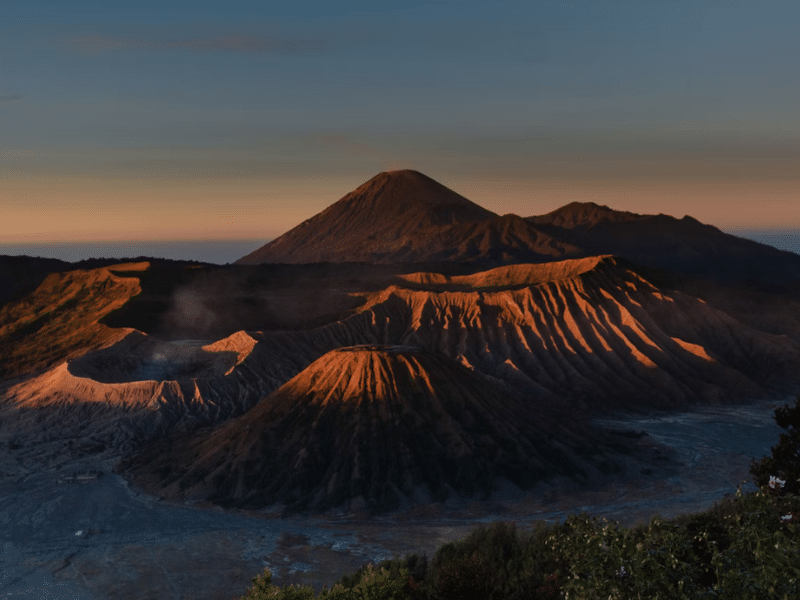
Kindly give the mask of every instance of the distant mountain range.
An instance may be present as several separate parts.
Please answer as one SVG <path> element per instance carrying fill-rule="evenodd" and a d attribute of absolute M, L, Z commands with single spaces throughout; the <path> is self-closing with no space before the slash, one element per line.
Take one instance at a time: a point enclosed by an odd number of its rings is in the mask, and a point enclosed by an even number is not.
<path fill-rule="evenodd" d="M 417 171 L 403 170 L 380 173 L 321 212 L 236 262 L 240 264 L 284 263 L 293 264 L 329 262 L 408 263 L 450 261 L 493 265 L 528 262 L 543 262 L 607 254 L 619 256 L 643 266 L 670 270 L 684 275 L 708 278 L 723 282 L 780 285 L 800 280 L 800 256 L 728 234 L 688 216 L 678 219 L 665 215 L 644 215 L 619 211 L 593 203 L 572 203 L 545 215 L 524 218 L 513 214 L 500 216 L 483 208 Z"/>

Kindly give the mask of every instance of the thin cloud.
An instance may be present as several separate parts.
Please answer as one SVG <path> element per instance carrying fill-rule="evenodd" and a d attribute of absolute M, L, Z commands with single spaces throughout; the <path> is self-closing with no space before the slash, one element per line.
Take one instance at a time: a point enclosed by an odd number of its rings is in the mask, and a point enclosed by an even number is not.
<path fill-rule="evenodd" d="M 267 193 L 263 191 L 258 191 L 256 192 L 230 192 L 208 193 L 204 194 L 204 196 L 212 198 L 231 199 L 261 198 L 265 198 Z"/>
<path fill-rule="evenodd" d="M 0 148 L 0 160 L 3 161 L 8 162 L 12 160 L 36 160 L 60 158 L 73 158 L 78 155 L 70 153 L 48 152 L 44 152 L 33 150 L 29 150 L 25 149 L 21 150 L 6 148 Z"/>
<path fill-rule="evenodd" d="M 11 94 L 7 95 L 0 95 L 0 102 L 10 102 L 20 100 L 24 97 L 23 96 L 19 94 Z"/>
<path fill-rule="evenodd" d="M 368 155 L 373 156 L 382 152 L 378 147 L 364 141 L 345 134 L 333 133 L 321 133 L 311 137 L 312 141 L 336 150 L 356 155 Z"/>
<path fill-rule="evenodd" d="M 124 50 L 152 52 L 175 51 L 200 52 L 217 52 L 251 54 L 265 54 L 294 55 L 319 53 L 328 50 L 329 43 L 320 38 L 287 37 L 242 33 L 232 33 L 217 35 L 166 35 L 150 32 L 136 35 L 82 35 L 68 39 L 68 45 L 79 52 L 88 53 L 97 53 Z"/>
<path fill-rule="evenodd" d="M 210 158 L 202 159 L 183 158 L 167 159 L 134 158 L 125 160 L 107 161 L 96 165 L 101 175 L 109 177 L 167 179 L 222 180 L 234 179 L 243 180 L 262 179 L 269 170 L 269 163 L 262 159 L 245 159 L 224 161 Z"/>

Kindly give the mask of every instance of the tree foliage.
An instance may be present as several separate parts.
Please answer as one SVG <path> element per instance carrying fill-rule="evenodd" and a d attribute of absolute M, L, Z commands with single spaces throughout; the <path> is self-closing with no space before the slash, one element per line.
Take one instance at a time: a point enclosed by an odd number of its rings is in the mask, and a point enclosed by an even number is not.
<path fill-rule="evenodd" d="M 765 490 L 769 484 L 770 477 L 777 477 L 786 482 L 785 491 L 794 494 L 800 494 L 800 395 L 798 395 L 793 406 L 785 405 L 774 410 L 776 424 L 787 432 L 781 434 L 778 442 L 771 450 L 772 454 L 759 460 L 753 459 L 750 470 L 756 485 Z"/>

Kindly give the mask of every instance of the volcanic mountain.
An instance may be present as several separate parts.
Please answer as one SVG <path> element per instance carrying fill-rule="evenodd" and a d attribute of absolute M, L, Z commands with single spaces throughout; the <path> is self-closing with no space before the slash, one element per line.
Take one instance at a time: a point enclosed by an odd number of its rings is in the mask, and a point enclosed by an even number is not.
<path fill-rule="evenodd" d="M 753 307 L 734 317 L 712 304 L 691 295 L 654 284 L 634 265 L 617 257 L 604 256 L 547 263 L 509 265 L 465 275 L 448 276 L 431 271 L 397 275 L 394 285 L 366 295 L 365 301 L 352 315 L 324 326 L 297 332 L 264 334 L 263 345 L 285 348 L 275 363 L 310 361 L 338 347 L 369 343 L 418 346 L 446 356 L 483 374 L 503 389 L 558 406 L 569 406 L 582 412 L 624 407 L 631 409 L 667 408 L 692 402 L 718 402 L 727 399 L 757 397 L 799 381 L 796 366 L 800 360 L 800 326 L 792 316 L 796 303 L 781 310 L 780 327 L 753 319 Z"/>
<path fill-rule="evenodd" d="M 141 448 L 131 472 L 148 488 L 173 497 L 200 498 L 247 507 L 279 502 L 292 507 L 322 508 L 355 502 L 378 509 L 430 497 L 488 495 L 499 478 L 524 487 L 557 474 L 602 471 L 615 461 L 592 458 L 583 450 L 592 444 L 604 449 L 602 436 L 552 416 L 558 410 L 585 417 L 616 408 L 639 410 L 748 399 L 786 392 L 800 380 L 800 303 L 763 285 L 748 289 L 671 276 L 642 264 L 730 282 L 791 283 L 800 257 L 736 238 L 692 219 L 625 213 L 594 204 L 572 204 L 539 218 L 492 214 L 417 172 L 382 173 L 328 209 L 266 247 L 269 260 L 291 264 L 221 266 L 143 261 L 69 270 L 50 263 L 35 264 L 35 273 L 17 260 L 0 277 L 10 283 L 0 313 L 0 445 L 16 453 L 1 468 L 17 472 L 35 459 L 48 468 L 78 447 L 115 456 Z M 221 426 L 214 433 L 200 436 L 199 428 Z M 597 253 L 608 247 L 629 258 Z"/>
<path fill-rule="evenodd" d="M 175 499 L 207 499 L 226 506 L 257 508 L 277 504 L 285 505 L 289 510 L 363 506 L 369 509 L 391 509 L 416 501 L 443 500 L 454 495 L 487 497 L 501 478 L 523 488 L 559 475 L 586 479 L 615 469 L 611 444 L 621 445 L 608 434 L 594 433 L 578 422 L 555 418 L 499 390 L 480 375 L 446 357 L 409 346 L 363 345 L 336 349 L 325 354 L 245 414 L 208 433 L 184 436 L 149 448 L 123 465 L 135 483 L 150 491 Z"/>
<path fill-rule="evenodd" d="M 417 171 L 406 170 L 380 173 L 320 213 L 250 254 L 238 260 L 237 264 L 347 262 L 386 263 L 463 262 L 494 266 L 511 263 L 540 262 L 611 254 L 625 258 L 640 265 L 728 283 L 791 286 L 800 281 L 800 256 L 728 234 L 687 216 L 679 219 L 664 214 L 648 215 L 619 211 L 598 204 L 574 202 L 548 214 L 524 218 L 511 214 L 500 216 L 480 207 Z"/>
<path fill-rule="evenodd" d="M 392 263 L 463 261 L 492 257 L 500 259 L 531 260 L 563 255 L 569 248 L 536 231 L 532 226 L 519 217 L 512 215 L 501 217 L 479 206 L 417 171 L 403 170 L 380 173 L 323 211 L 252 253 L 238 260 L 236 264 L 348 262 Z"/>
<path fill-rule="evenodd" d="M 145 262 L 50 274 L 34 291 L 0 308 L 0 378 L 0 439 L 25 451 L 25 460 L 59 460 L 79 438 L 90 448 L 104 447 L 115 456 L 172 433 L 217 425 L 246 411 L 329 352 L 342 347 L 368 344 L 416 346 L 470 368 L 503 394 L 516 396 L 537 412 L 544 406 L 586 414 L 620 407 L 642 411 L 701 402 L 721 402 L 782 393 L 797 382 L 800 357 L 800 303 L 756 291 L 747 296 L 725 288 L 702 299 L 655 282 L 640 268 L 619 258 L 606 256 L 536 264 L 512 264 L 486 270 L 478 265 L 413 268 L 409 265 L 268 265 L 261 267 L 196 267 L 188 265 L 162 270 Z M 168 342 L 157 332 L 159 322 L 176 323 Z M 214 317 L 224 328 L 207 337 L 204 322 Z M 185 315 L 183 326 L 166 316 Z M 264 323 L 257 327 L 241 331 L 243 323 Z M 269 320 L 254 320 L 266 310 Z"/>
<path fill-rule="evenodd" d="M 216 423 L 243 412 L 300 370 L 295 367 L 287 376 L 285 364 L 275 364 L 273 353 L 241 330 L 216 341 L 186 340 L 173 344 L 128 327 L 110 327 L 101 321 L 134 298 L 145 294 L 140 283 L 150 274 L 160 280 L 163 274 L 148 262 L 116 264 L 89 270 L 78 269 L 48 274 L 33 291 L 0 307 L 0 449 L 6 444 L 19 449 L 21 461 L 10 461 L 14 471 L 29 461 L 60 462 L 86 448 L 118 455 L 175 427 L 183 430 Z M 178 279 L 179 272 L 192 266 L 167 270 L 170 280 Z"/>

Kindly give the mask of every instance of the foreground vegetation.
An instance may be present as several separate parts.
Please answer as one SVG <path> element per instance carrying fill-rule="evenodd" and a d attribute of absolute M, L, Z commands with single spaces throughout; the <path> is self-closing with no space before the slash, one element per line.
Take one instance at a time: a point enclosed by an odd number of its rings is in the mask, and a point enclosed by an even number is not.
<path fill-rule="evenodd" d="M 775 410 L 776 422 L 785 430 L 770 456 L 752 463 L 751 473 L 760 491 L 746 494 L 738 490 L 735 497 L 723 499 L 707 511 L 666 520 L 655 518 L 648 524 L 629 529 L 610 521 L 582 514 L 569 516 L 563 524 L 536 524 L 530 532 L 521 532 L 512 524 L 498 523 L 474 530 L 466 539 L 442 545 L 430 561 L 424 556 L 412 555 L 364 567 L 316 595 L 310 586 L 274 586 L 269 569 L 255 579 L 242 600 L 389 600 L 422 599 L 438 600 L 595 599 L 793 599 L 800 598 L 800 417 L 800 395 L 793 406 Z"/>

